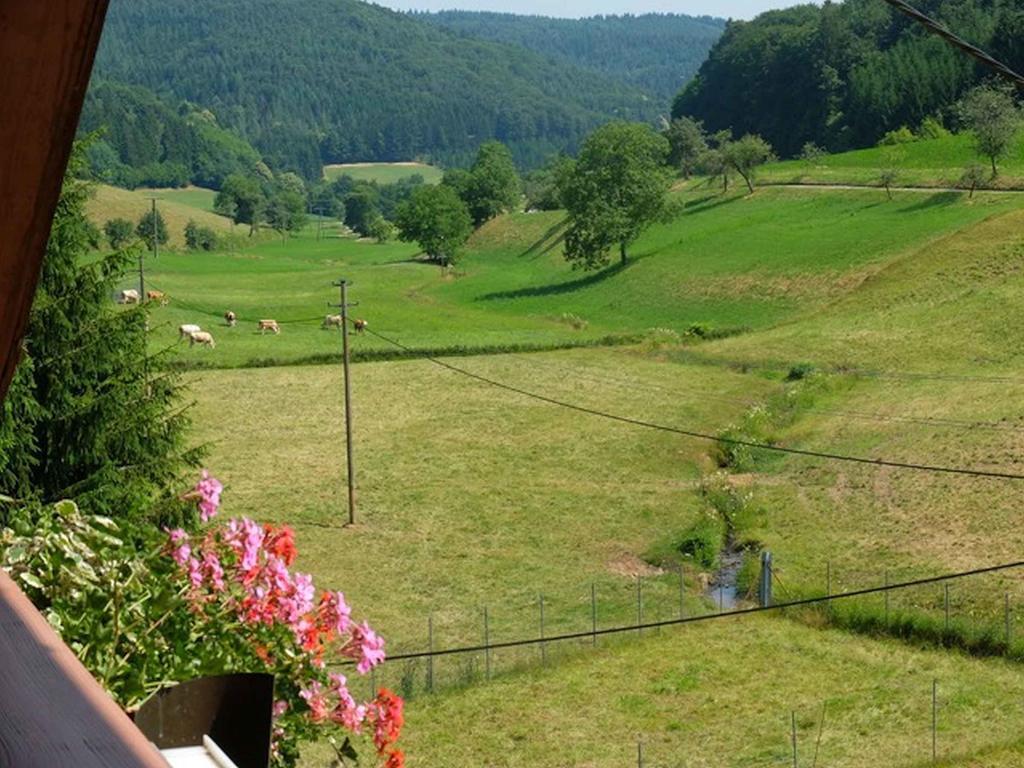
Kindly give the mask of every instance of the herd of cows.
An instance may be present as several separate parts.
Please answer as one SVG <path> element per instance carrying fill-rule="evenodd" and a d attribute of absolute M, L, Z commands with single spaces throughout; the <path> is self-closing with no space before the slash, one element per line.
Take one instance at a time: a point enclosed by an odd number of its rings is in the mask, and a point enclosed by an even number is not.
<path fill-rule="evenodd" d="M 189 347 L 198 345 L 216 349 L 216 343 L 212 333 L 202 329 L 200 325 L 188 323 L 178 326 L 179 340 L 189 339 Z M 257 331 L 262 335 L 269 331 L 276 335 L 281 333 L 280 325 L 275 319 L 259 319 L 257 323 Z M 117 301 L 121 304 L 139 304 L 142 299 L 140 292 L 134 289 L 126 289 L 121 291 Z M 329 314 L 324 317 L 321 328 L 326 329 L 334 328 L 341 329 L 345 321 L 341 314 Z M 162 306 L 169 303 L 169 298 L 162 291 L 150 290 L 145 292 L 146 302 L 158 302 Z M 226 327 L 236 327 L 238 319 L 236 313 L 229 310 L 223 314 Z M 356 318 L 352 323 L 355 331 L 360 333 L 368 327 L 368 321 Z"/>

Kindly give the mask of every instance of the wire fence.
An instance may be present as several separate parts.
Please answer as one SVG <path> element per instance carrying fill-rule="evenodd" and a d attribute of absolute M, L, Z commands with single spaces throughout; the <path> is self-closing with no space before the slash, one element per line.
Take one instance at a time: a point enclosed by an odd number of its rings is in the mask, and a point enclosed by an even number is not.
<path fill-rule="evenodd" d="M 776 567 L 771 570 L 774 595 L 769 605 L 757 605 L 743 595 L 738 603 L 723 599 L 724 590 L 704 590 L 704 585 L 683 569 L 601 586 L 595 584 L 558 596 L 544 595 L 482 607 L 474 615 L 448 610 L 423 617 L 421 636 L 390 642 L 388 660 L 365 680 L 370 692 L 385 684 L 407 698 L 488 681 L 499 675 L 552 664 L 594 647 L 658 635 L 678 627 L 769 614 L 803 618 L 812 614 L 820 621 L 876 635 L 892 635 L 939 646 L 955 647 L 978 655 L 999 655 L 1024 660 L 1024 628 L 1020 628 L 1024 602 L 984 582 L 1024 568 L 1023 560 L 988 567 L 900 581 L 884 577 L 880 583 L 845 589 L 835 582 L 810 589 L 787 589 Z M 758 581 L 747 584 L 750 595 L 757 594 Z"/>

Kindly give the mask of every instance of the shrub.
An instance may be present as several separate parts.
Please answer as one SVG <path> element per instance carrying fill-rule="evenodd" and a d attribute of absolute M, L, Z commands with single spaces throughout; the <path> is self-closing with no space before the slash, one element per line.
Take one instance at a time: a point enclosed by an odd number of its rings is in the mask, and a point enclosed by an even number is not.
<path fill-rule="evenodd" d="M 134 229 L 133 224 L 129 220 L 122 218 L 114 218 L 106 222 L 104 226 L 104 233 L 111 248 L 115 250 L 121 250 L 130 243 L 134 235 Z"/>
<path fill-rule="evenodd" d="M 812 142 L 806 142 L 801 151 L 800 158 L 806 163 L 813 166 L 819 164 L 827 155 L 827 151 Z"/>
<path fill-rule="evenodd" d="M 919 138 L 924 139 L 937 139 L 949 137 L 951 134 L 937 117 L 928 116 L 922 122 L 917 133 Z"/>
<path fill-rule="evenodd" d="M 812 375 L 815 371 L 815 367 L 809 363 L 799 363 L 791 367 L 784 380 L 790 382 L 800 381 Z"/>
<path fill-rule="evenodd" d="M 218 244 L 218 238 L 215 232 L 211 228 L 199 226 L 195 221 L 190 219 L 186 225 L 184 230 L 184 234 L 186 245 L 189 250 L 199 250 L 210 251 L 215 250 Z"/>
<path fill-rule="evenodd" d="M 716 515 L 712 513 L 703 515 L 686 529 L 674 548 L 684 557 L 690 559 L 697 565 L 705 570 L 714 570 L 717 566 L 720 551 L 723 545 L 726 534 L 726 527 L 723 521 Z"/>
<path fill-rule="evenodd" d="M 878 146 L 897 146 L 914 142 L 919 139 L 910 128 L 906 126 L 902 126 L 899 128 L 888 132 L 878 141 Z"/>
<path fill-rule="evenodd" d="M 272 753 L 275 766 L 295 766 L 300 741 L 314 739 L 331 724 L 347 732 L 338 754 L 354 755 L 350 738 L 364 729 L 370 733 L 377 756 L 391 768 L 402 766 L 402 752 L 395 747 L 402 723 L 402 700 L 383 688 L 372 701 L 357 703 L 350 693 L 345 676 L 326 671 L 324 657 L 351 659 L 358 674 L 365 674 L 384 659 L 384 643 L 365 622 L 356 624 L 342 592 L 316 592 L 311 576 L 289 570 L 296 553 L 291 529 L 262 525 L 244 518 L 208 525 L 192 535 L 179 528 L 165 534 L 153 526 L 131 526 L 104 517 L 84 515 L 73 502 L 63 501 L 43 513 L 25 516 L 0 533 L 0 561 L 86 666 L 124 708 L 135 707 L 168 682 L 231 672 L 270 672 L 276 677 Z M 217 514 L 221 485 L 206 473 L 182 502 L 195 503 L 204 522 Z"/>

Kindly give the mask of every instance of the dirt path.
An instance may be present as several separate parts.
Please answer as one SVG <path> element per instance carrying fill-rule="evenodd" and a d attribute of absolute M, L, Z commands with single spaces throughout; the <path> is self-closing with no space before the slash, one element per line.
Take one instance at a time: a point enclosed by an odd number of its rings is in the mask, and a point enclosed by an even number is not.
<path fill-rule="evenodd" d="M 800 183 L 764 182 L 759 185 L 760 188 L 778 188 L 812 190 L 869 190 L 884 191 L 884 187 L 878 185 L 864 184 L 840 184 L 809 182 Z M 969 193 L 966 189 L 951 187 L 926 187 L 904 186 L 893 186 L 889 189 L 894 192 L 941 193 L 947 193 L 951 192 L 960 194 Z M 1017 188 L 1009 189 L 984 189 L 978 188 L 974 194 L 991 193 L 1010 193 L 1017 194 L 1024 193 L 1024 189 Z"/>

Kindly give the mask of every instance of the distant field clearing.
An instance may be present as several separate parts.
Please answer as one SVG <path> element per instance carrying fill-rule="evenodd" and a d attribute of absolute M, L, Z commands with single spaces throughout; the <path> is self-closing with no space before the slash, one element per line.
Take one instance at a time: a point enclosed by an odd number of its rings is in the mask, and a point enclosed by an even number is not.
<path fill-rule="evenodd" d="M 357 163 L 328 165 L 324 167 L 324 175 L 329 181 L 344 175 L 348 175 L 358 180 L 375 181 L 381 184 L 393 183 L 405 178 L 418 174 L 423 176 L 426 183 L 436 183 L 440 181 L 443 174 L 442 169 L 423 163 L 411 162 L 381 163 Z"/>

